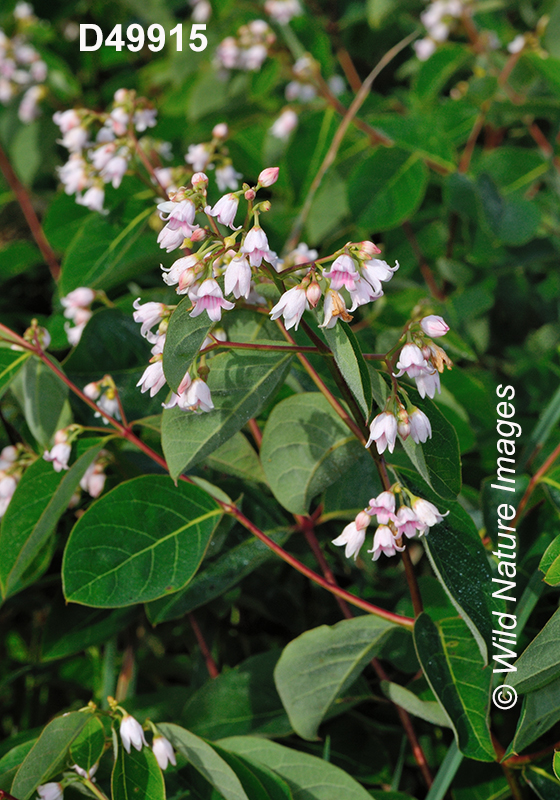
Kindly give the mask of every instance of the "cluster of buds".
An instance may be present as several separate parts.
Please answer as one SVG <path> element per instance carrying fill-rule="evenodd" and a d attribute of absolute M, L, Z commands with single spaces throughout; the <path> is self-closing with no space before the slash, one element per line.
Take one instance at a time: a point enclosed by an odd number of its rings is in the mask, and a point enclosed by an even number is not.
<path fill-rule="evenodd" d="M 435 51 L 438 45 L 446 41 L 451 30 L 464 14 L 464 2 L 460 0 L 433 0 L 421 15 L 421 19 L 428 32 L 428 36 L 414 42 L 414 47 L 417 57 L 422 61 L 428 60 Z"/>
<path fill-rule="evenodd" d="M 120 407 L 117 389 L 113 379 L 110 375 L 105 375 L 100 381 L 92 382 L 86 385 L 83 390 L 84 395 L 96 403 L 99 410 L 95 412 L 94 416 L 101 419 L 106 426 L 110 423 L 106 416 L 116 419 L 121 419 Z"/>
<path fill-rule="evenodd" d="M 258 71 L 268 56 L 270 48 L 276 40 L 276 36 L 266 21 L 262 20 L 254 20 L 249 23 L 240 27 L 235 37 L 229 36 L 221 42 L 216 51 L 215 61 L 218 66 L 228 70 L 237 69 L 248 71 Z"/>
<path fill-rule="evenodd" d="M 372 558 L 375 562 L 382 553 L 389 557 L 405 549 L 404 540 L 425 535 L 433 525 L 440 523 L 449 512 L 443 514 L 430 502 L 414 495 L 407 489 L 397 484 L 388 491 L 384 491 L 377 497 L 371 499 L 367 508 L 356 516 L 355 520 L 345 527 L 340 535 L 332 543 L 338 546 L 345 546 L 345 556 L 356 558 L 365 541 L 366 531 L 374 515 L 377 519 L 378 525 L 374 536 L 372 549 L 366 552 L 373 554 Z"/>
<path fill-rule="evenodd" d="M 67 194 L 76 194 L 76 202 L 92 210 L 103 212 L 105 185 L 110 182 L 115 189 L 119 187 L 136 147 L 135 132 L 142 133 L 156 124 L 157 111 L 143 98 L 137 98 L 133 90 L 120 89 L 115 92 L 112 108 L 108 113 L 99 113 L 85 108 L 56 112 L 53 118 L 63 134 L 60 142 L 70 153 L 69 160 L 57 171 Z"/>
<path fill-rule="evenodd" d="M 241 176 L 234 168 L 225 145 L 225 141 L 230 133 L 226 123 L 217 123 L 212 130 L 212 139 L 208 142 L 189 145 L 185 160 L 194 173 L 202 173 L 206 170 L 215 167 L 215 178 L 219 191 L 223 192 L 227 189 L 234 191 L 238 189 Z"/>
<path fill-rule="evenodd" d="M 80 340 L 84 329 L 92 314 L 91 305 L 98 296 L 98 293 L 92 289 L 87 287 L 79 287 L 60 299 L 61 304 L 64 308 L 64 315 L 69 321 L 65 323 L 65 329 L 69 344 L 72 346 L 76 346 Z M 72 327 L 70 321 L 75 324 Z"/>
<path fill-rule="evenodd" d="M 14 97 L 24 93 L 17 112 L 20 119 L 24 124 L 32 121 L 40 115 L 39 103 L 45 96 L 47 91 L 44 83 L 47 77 L 47 66 L 35 48 L 30 44 L 26 31 L 36 20 L 33 14 L 33 8 L 28 3 L 18 2 L 14 10 L 14 16 L 17 28 L 15 35 L 11 38 L 0 28 L 0 102 L 6 106 Z"/>
<path fill-rule="evenodd" d="M 300 16 L 303 12 L 299 0 L 266 0 L 264 7 L 267 14 L 276 22 L 281 25 L 287 25 L 293 17 Z"/>

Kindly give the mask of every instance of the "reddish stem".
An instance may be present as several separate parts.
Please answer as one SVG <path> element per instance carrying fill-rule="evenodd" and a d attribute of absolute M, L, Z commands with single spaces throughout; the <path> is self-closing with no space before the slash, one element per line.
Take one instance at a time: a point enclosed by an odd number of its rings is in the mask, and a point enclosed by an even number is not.
<path fill-rule="evenodd" d="M 215 678 L 219 676 L 220 672 L 213 658 L 209 648 L 201 631 L 194 614 L 191 611 L 188 615 L 188 619 L 196 638 L 201 651 L 204 657 L 208 672 L 211 678 Z"/>
<path fill-rule="evenodd" d="M 60 273 L 60 267 L 55 254 L 50 244 L 46 238 L 37 215 L 32 204 L 28 193 L 13 169 L 9 159 L 0 145 L 0 168 L 10 188 L 14 193 L 29 227 L 33 237 L 40 251 L 48 266 L 53 279 L 58 280 Z"/>
<path fill-rule="evenodd" d="M 262 443 L 262 433 L 260 429 L 256 420 L 251 418 L 248 423 L 248 426 L 250 430 L 256 446 L 259 451 Z"/>
<path fill-rule="evenodd" d="M 511 527 L 515 527 L 528 502 L 531 495 L 540 479 L 554 462 L 560 455 L 560 443 L 553 451 L 538 470 L 531 478 L 526 490 L 519 503 L 516 514 L 511 524 Z"/>

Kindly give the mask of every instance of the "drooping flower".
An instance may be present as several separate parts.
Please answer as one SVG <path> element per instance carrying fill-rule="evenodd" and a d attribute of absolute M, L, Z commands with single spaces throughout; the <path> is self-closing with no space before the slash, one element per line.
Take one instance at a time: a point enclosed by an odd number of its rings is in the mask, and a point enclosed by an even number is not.
<path fill-rule="evenodd" d="M 400 267 L 397 261 L 396 266 L 392 268 L 384 260 L 373 258 L 362 264 L 362 274 L 365 279 L 372 287 L 377 297 L 383 294 L 381 282 L 386 282 L 390 281 L 394 273 Z M 366 243 L 362 242 L 362 247 L 365 245 L 371 245 L 375 247 L 371 242 Z"/>
<path fill-rule="evenodd" d="M 74 319 L 79 309 L 88 308 L 94 300 L 96 295 L 95 291 L 87 287 L 79 287 L 60 299 L 61 305 L 65 308 L 64 316 L 69 319 Z"/>
<path fill-rule="evenodd" d="M 436 506 L 427 500 L 417 497 L 412 502 L 412 508 L 420 522 L 424 525 L 431 527 L 436 524 L 440 523 L 449 512 L 449 510 L 443 514 L 439 512 Z"/>
<path fill-rule="evenodd" d="M 351 321 L 354 318 L 347 312 L 345 302 L 342 296 L 336 290 L 330 289 L 326 292 L 323 306 L 324 316 L 323 323 L 318 326 L 322 328 L 333 328 L 339 318 L 347 322 Z"/>
<path fill-rule="evenodd" d="M 18 451 L 16 447 L 12 445 L 4 447 L 0 453 L 0 471 L 8 468 L 14 464 L 18 457 Z"/>
<path fill-rule="evenodd" d="M 210 153 L 205 144 L 191 144 L 188 148 L 188 152 L 185 156 L 185 161 L 192 166 L 193 172 L 204 172 L 210 161 Z"/>
<path fill-rule="evenodd" d="M 50 782 L 38 786 L 37 790 L 40 800 L 62 800 L 63 794 L 63 790 L 61 784 L 57 782 Z"/>
<path fill-rule="evenodd" d="M 76 198 L 76 203 L 85 206 L 90 210 L 99 212 L 103 211 L 103 205 L 105 194 L 104 189 L 98 186 L 92 186 L 82 195 L 78 195 Z"/>
<path fill-rule="evenodd" d="M 14 474 L 8 475 L 4 472 L 0 472 L 0 518 L 4 515 L 16 489 L 19 478 L 19 475 Z"/>
<path fill-rule="evenodd" d="M 156 341 L 157 336 L 151 332 L 151 328 L 155 325 L 160 323 L 167 307 L 162 303 L 150 301 L 143 304 L 140 303 L 140 297 L 133 302 L 134 311 L 133 316 L 134 321 L 138 323 L 142 323 L 141 331 L 141 335 L 146 338 L 152 343 Z"/>
<path fill-rule="evenodd" d="M 263 259 L 268 259 L 271 252 L 269 246 L 267 237 L 261 226 L 255 225 L 247 234 L 240 250 L 240 252 L 248 255 L 251 266 L 260 267 Z"/>
<path fill-rule="evenodd" d="M 375 417 L 370 426 L 370 435 L 365 447 L 368 447 L 375 441 L 378 452 L 381 454 L 388 448 L 389 452 L 392 453 L 395 445 L 397 433 L 397 422 L 396 417 L 391 412 L 385 411 Z"/>
<path fill-rule="evenodd" d="M 398 510 L 393 521 L 397 529 L 400 536 L 404 535 L 410 538 L 415 537 L 417 530 L 420 536 L 426 529 L 426 525 L 421 522 L 413 510 L 407 506 L 401 506 Z"/>
<path fill-rule="evenodd" d="M 160 357 L 158 359 L 148 365 L 136 386 L 141 388 L 141 392 L 144 393 L 149 390 L 151 398 L 165 385 L 166 381 L 163 369 L 163 363 Z"/>
<path fill-rule="evenodd" d="M 185 293 L 188 288 L 195 282 L 202 268 L 202 262 L 196 253 L 191 255 L 182 257 L 175 261 L 170 268 L 166 268 L 161 265 L 163 282 L 170 286 L 179 284 L 179 293 Z"/>
<path fill-rule="evenodd" d="M 83 490 L 88 492 L 91 497 L 96 498 L 101 494 L 105 485 L 106 477 L 103 465 L 100 461 L 94 461 L 87 469 L 80 481 L 80 486 Z"/>
<path fill-rule="evenodd" d="M 184 411 L 201 412 L 209 412 L 214 408 L 209 387 L 202 379 L 198 378 L 192 381 L 189 374 L 187 373 L 178 389 L 178 393 L 173 393 L 168 403 L 162 406 L 167 409 L 177 406 Z"/>
<path fill-rule="evenodd" d="M 381 524 L 387 524 L 390 520 L 394 519 L 395 505 L 395 496 L 393 492 L 389 491 L 384 491 L 375 498 L 370 499 L 368 510 L 368 514 L 377 516 L 378 522 Z"/>
<path fill-rule="evenodd" d="M 251 288 L 251 268 L 247 259 L 244 255 L 238 255 L 231 260 L 227 266 L 224 275 L 224 281 L 225 293 L 228 295 L 233 293 L 236 299 L 243 297 L 248 298 Z"/>
<path fill-rule="evenodd" d="M 424 333 L 433 338 L 441 337 L 449 331 L 449 327 L 442 317 L 437 315 L 429 315 L 420 320 L 420 326 Z"/>
<path fill-rule="evenodd" d="M 233 191 L 237 190 L 239 185 L 239 181 L 242 177 L 242 174 L 236 171 L 232 164 L 228 164 L 216 168 L 215 175 L 216 181 L 219 191 L 223 192 L 229 189 Z"/>
<path fill-rule="evenodd" d="M 153 740 L 152 747 L 155 756 L 159 766 L 162 770 L 166 769 L 169 763 L 176 767 L 176 759 L 173 748 L 168 739 L 161 735 L 156 735 Z"/>
<path fill-rule="evenodd" d="M 88 770 L 81 768 L 79 765 L 75 764 L 71 767 L 78 775 L 85 778 L 90 779 L 94 776 L 98 769 L 99 763 L 97 762 Z"/>
<path fill-rule="evenodd" d="M 234 309 L 234 303 L 224 299 L 222 290 L 219 285 L 215 280 L 210 278 L 203 281 L 201 285 L 196 287 L 196 290 L 191 290 L 189 296 L 195 304 L 194 310 L 189 313 L 192 318 L 200 315 L 205 309 L 211 321 L 219 321 L 221 318 L 222 309 L 229 310 Z"/>
<path fill-rule="evenodd" d="M 417 444 L 426 442 L 428 438 L 431 438 L 432 434 L 430 421 L 426 414 L 416 407 L 409 415 L 410 431 L 412 438 Z"/>
<path fill-rule="evenodd" d="M 213 208 L 206 207 L 205 212 L 209 215 L 217 218 L 220 223 L 229 227 L 233 230 L 235 229 L 234 221 L 238 206 L 239 198 L 230 193 L 220 198 Z"/>
<path fill-rule="evenodd" d="M 71 445 L 66 442 L 60 442 L 53 446 L 50 451 L 46 450 L 44 452 L 43 457 L 45 461 L 52 462 L 55 472 L 59 472 L 68 469 L 68 460 L 71 454 Z"/>
<path fill-rule="evenodd" d="M 285 322 L 285 326 L 288 330 L 293 327 L 297 330 L 302 317 L 305 310 L 309 310 L 309 304 L 306 295 L 305 289 L 298 285 L 290 289 L 283 294 L 277 304 L 271 309 L 270 314 L 272 320 L 276 320 L 283 315 Z"/>
<path fill-rule="evenodd" d="M 398 371 L 395 377 L 400 377 L 405 374 L 413 378 L 417 377 L 426 373 L 430 373 L 432 369 L 426 360 L 422 351 L 418 346 L 412 343 L 406 343 L 402 349 L 396 367 Z"/>
<path fill-rule="evenodd" d="M 157 109 L 143 108 L 135 111 L 133 118 L 133 120 L 136 131 L 143 132 L 148 128 L 155 127 L 157 120 Z"/>
<path fill-rule="evenodd" d="M 120 724 L 120 734 L 123 745 L 127 753 L 131 753 L 131 746 L 140 751 L 142 747 L 147 745 L 143 729 L 139 722 L 129 714 L 125 714 L 122 718 Z"/>
<path fill-rule="evenodd" d="M 299 0 L 266 0 L 265 5 L 266 12 L 277 22 L 282 25 L 287 25 L 294 16 L 298 16 L 302 14 L 302 9 Z"/>
<path fill-rule="evenodd" d="M 291 132 L 297 127 L 298 121 L 298 115 L 291 109 L 287 107 L 281 114 L 271 127 L 270 130 L 271 135 L 282 140 L 287 140 Z"/>
<path fill-rule="evenodd" d="M 394 535 L 389 527 L 385 525 L 380 525 L 377 529 L 374 536 L 373 547 L 368 553 L 373 553 L 372 561 L 376 561 L 383 552 L 387 556 L 394 556 L 397 552 L 401 552 L 405 549 L 404 546 L 398 546 Z"/>
<path fill-rule="evenodd" d="M 370 515 L 363 511 L 356 516 L 355 520 L 350 523 L 345 527 L 340 535 L 332 542 L 334 545 L 341 546 L 345 545 L 345 555 L 348 559 L 353 556 L 356 560 L 359 551 L 365 540 L 366 530 L 371 521 Z"/>
<path fill-rule="evenodd" d="M 128 167 L 128 159 L 122 155 L 117 155 L 110 159 L 103 169 L 101 175 L 105 182 L 111 182 L 113 187 L 117 189 L 120 185 Z"/>
<path fill-rule="evenodd" d="M 426 396 L 433 398 L 437 392 L 441 392 L 440 378 L 437 370 L 433 368 L 433 372 L 429 371 L 421 373 L 415 377 L 416 386 L 419 393 L 422 398 Z"/>
<path fill-rule="evenodd" d="M 359 275 L 356 269 L 356 263 L 348 254 L 342 254 L 335 259 L 331 266 L 330 270 L 323 273 L 324 277 L 331 278 L 330 288 L 337 290 L 344 288 L 350 291 L 355 290 L 356 281 L 359 280 Z"/>

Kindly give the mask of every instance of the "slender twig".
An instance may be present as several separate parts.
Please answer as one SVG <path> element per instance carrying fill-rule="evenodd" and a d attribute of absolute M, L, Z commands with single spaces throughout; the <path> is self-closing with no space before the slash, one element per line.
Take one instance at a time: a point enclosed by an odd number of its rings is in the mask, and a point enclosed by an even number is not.
<path fill-rule="evenodd" d="M 515 527 L 521 516 L 528 502 L 531 495 L 539 482 L 541 478 L 560 455 L 560 444 L 556 446 L 556 447 L 537 471 L 531 478 L 527 487 L 518 505 L 516 514 L 511 524 L 511 527 Z"/>
<path fill-rule="evenodd" d="M 248 426 L 254 440 L 256 446 L 259 451 L 262 443 L 262 433 L 255 419 L 249 419 Z"/>
<path fill-rule="evenodd" d="M 35 241 L 47 265 L 54 280 L 58 280 L 60 273 L 60 266 L 53 250 L 45 235 L 28 193 L 13 169 L 10 160 L 0 145 L 0 168 L 10 188 L 13 192 L 20 206 Z"/>
<path fill-rule="evenodd" d="M 385 610 L 365 601 L 342 589 L 332 586 L 323 578 L 286 551 L 263 532 L 242 513 L 235 505 L 216 499 L 223 511 L 237 519 L 243 527 L 262 541 L 268 547 L 293 568 L 330 592 L 345 599 L 351 604 L 363 610 L 411 630 L 415 620 Z M 164 458 L 142 441 L 131 429 L 133 423 L 128 428 L 101 409 L 80 390 L 39 347 L 31 345 L 1 323 L 0 328 L 13 340 L 20 342 L 23 348 L 33 353 L 67 385 L 73 393 L 95 411 L 99 411 L 108 422 L 121 436 L 142 451 L 168 473 L 168 465 Z M 178 478 L 192 484 L 192 480 L 188 476 L 182 475 Z"/>
<path fill-rule="evenodd" d="M 293 225 L 286 247 L 286 251 L 294 250 L 310 210 L 315 195 L 325 174 L 334 161 L 350 124 L 367 98 L 373 83 L 381 71 L 407 46 L 420 34 L 417 30 L 399 42 L 385 54 L 364 81 L 334 135 L 332 142 L 318 171 L 310 187 L 301 210 Z"/>
<path fill-rule="evenodd" d="M 289 345 L 261 344 L 254 342 L 244 342 L 220 341 L 218 340 L 200 351 L 201 355 L 212 351 L 219 348 L 246 349 L 251 350 L 274 351 L 318 353 L 317 348 L 312 346 Z"/>
<path fill-rule="evenodd" d="M 401 554 L 407 580 L 412 600 L 415 617 L 418 617 L 423 611 L 423 604 L 410 555 L 408 549 L 406 548 Z"/>
<path fill-rule="evenodd" d="M 197 640 L 199 646 L 204 658 L 208 672 L 211 678 L 215 678 L 219 676 L 220 673 L 195 617 L 191 611 L 188 615 L 189 622 Z"/>

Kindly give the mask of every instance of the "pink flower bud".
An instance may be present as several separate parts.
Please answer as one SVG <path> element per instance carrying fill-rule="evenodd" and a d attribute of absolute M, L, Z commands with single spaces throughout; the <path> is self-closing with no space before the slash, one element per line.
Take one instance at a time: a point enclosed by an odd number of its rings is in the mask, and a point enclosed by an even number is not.
<path fill-rule="evenodd" d="M 248 189 L 244 194 L 245 199 L 249 201 L 255 200 L 254 199 L 256 195 L 255 191 L 252 189 Z"/>
<path fill-rule="evenodd" d="M 430 315 L 423 318 L 420 322 L 420 326 L 424 333 L 431 337 L 436 338 L 444 335 L 449 331 L 449 327 L 441 316 L 434 315 Z"/>
<path fill-rule="evenodd" d="M 208 176 L 203 172 L 197 172 L 193 174 L 191 180 L 192 186 L 195 188 L 204 185 L 204 186 L 208 184 Z"/>
<path fill-rule="evenodd" d="M 84 387 L 83 391 L 86 396 L 90 399 L 96 401 L 100 395 L 101 391 L 98 382 L 91 382 Z"/>
<path fill-rule="evenodd" d="M 359 530 L 366 528 L 370 524 L 371 520 L 371 516 L 364 511 L 358 513 L 355 519 L 356 528 Z"/>
<path fill-rule="evenodd" d="M 309 303 L 314 309 L 317 305 L 322 295 L 321 289 L 318 283 L 314 279 L 310 284 L 306 290 L 306 296 Z"/>
<path fill-rule="evenodd" d="M 271 203 L 269 201 L 265 201 L 260 204 L 260 211 L 263 212 L 267 212 L 269 211 L 271 207 Z"/>
<path fill-rule="evenodd" d="M 204 240 L 206 237 L 206 231 L 202 228 L 198 228 L 193 231 L 193 232 L 190 238 L 192 242 L 196 242 Z"/>
<path fill-rule="evenodd" d="M 369 259 L 373 258 L 373 256 L 381 253 L 381 251 L 373 242 L 365 240 L 359 243 L 359 250 L 358 254 L 360 258 L 365 259 Z"/>
<path fill-rule="evenodd" d="M 224 139 L 228 137 L 229 131 L 228 127 L 226 123 L 220 123 L 215 125 L 212 131 L 213 137 L 220 139 Z"/>
<path fill-rule="evenodd" d="M 279 167 L 271 167 L 263 170 L 259 175 L 258 179 L 258 183 L 263 187 L 268 187 L 272 185 L 277 181 L 279 173 Z"/>

